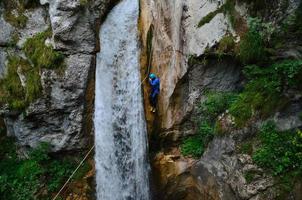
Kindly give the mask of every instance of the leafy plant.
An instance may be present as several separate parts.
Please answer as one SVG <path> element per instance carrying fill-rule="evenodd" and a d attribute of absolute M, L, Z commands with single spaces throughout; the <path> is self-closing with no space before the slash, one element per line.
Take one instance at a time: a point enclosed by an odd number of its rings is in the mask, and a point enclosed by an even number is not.
<path fill-rule="evenodd" d="M 181 151 L 184 156 L 191 156 L 195 158 L 199 158 L 203 153 L 207 145 L 212 139 L 214 135 L 214 131 L 212 126 L 209 124 L 205 122 L 202 122 L 200 126 L 197 134 L 193 136 L 189 137 L 182 142 L 181 147 Z"/>
<path fill-rule="evenodd" d="M 186 156 L 190 155 L 196 158 L 200 157 L 209 143 L 213 139 L 215 132 L 215 121 L 219 114 L 223 113 L 226 109 L 235 99 L 236 95 L 232 93 L 214 92 L 210 92 L 206 95 L 207 99 L 200 106 L 200 113 L 202 113 L 197 123 L 199 128 L 198 129 L 197 134 L 184 139 L 181 145 L 181 150 L 182 154 Z"/>
<path fill-rule="evenodd" d="M 49 193 L 57 191 L 72 172 L 74 170 L 78 163 L 75 157 L 71 158 L 65 157 L 58 159 L 53 158 L 49 154 L 49 144 L 45 143 L 41 143 L 37 148 L 30 151 L 29 153 L 29 157 L 25 159 L 19 159 L 16 153 L 17 149 L 12 139 L 5 137 L 0 137 L 0 193 L 1 199 L 10 200 L 21 200 L 48 199 L 52 195 Z M 77 179 L 83 178 L 89 166 L 86 162 L 84 168 L 80 170 L 80 173 L 76 174 Z M 41 193 L 41 190 L 45 190 L 46 188 L 49 194 Z"/>
<path fill-rule="evenodd" d="M 237 98 L 237 94 L 236 94 L 229 92 L 208 92 L 210 93 L 206 94 L 207 99 L 202 103 L 200 107 L 200 111 L 206 120 L 211 121 L 213 122 L 218 116 L 220 114 L 224 112 Z"/>
<path fill-rule="evenodd" d="M 244 35 L 240 43 L 239 50 L 238 54 L 241 61 L 246 64 L 249 63 L 255 63 L 259 61 L 260 60 L 264 59 L 265 54 L 264 53 L 264 46 L 263 37 L 260 33 L 260 22 L 256 19 L 250 19 L 249 24 L 249 28 L 248 32 Z"/>
<path fill-rule="evenodd" d="M 283 132 L 277 131 L 275 125 L 271 122 L 266 123 L 261 129 L 260 133 L 261 145 L 259 149 L 255 153 L 253 156 L 253 160 L 260 166 L 268 169 L 272 171 L 274 175 L 284 174 L 291 171 L 297 171 L 301 176 L 302 172 L 302 132 L 298 130 L 299 131 L 287 131 Z"/>
<path fill-rule="evenodd" d="M 237 100 L 232 103 L 230 107 L 230 112 L 235 118 L 236 124 L 239 126 L 243 126 L 251 117 L 257 113 L 262 117 L 268 117 L 273 111 L 277 110 L 287 103 L 287 99 L 284 93 L 289 89 L 298 89 L 301 87 L 300 85 L 302 70 L 302 61 L 298 60 L 286 60 L 281 62 L 273 64 L 269 67 L 259 67 L 254 65 L 245 67 L 244 69 L 244 73 L 248 80 L 243 91 L 239 96 Z"/>

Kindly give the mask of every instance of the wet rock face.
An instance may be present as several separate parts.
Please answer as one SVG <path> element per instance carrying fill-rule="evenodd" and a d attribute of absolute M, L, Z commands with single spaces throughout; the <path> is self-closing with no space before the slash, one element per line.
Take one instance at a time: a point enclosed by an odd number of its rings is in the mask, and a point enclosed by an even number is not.
<path fill-rule="evenodd" d="M 233 35 L 236 39 L 240 39 L 233 30 L 228 21 L 228 17 L 221 13 L 217 14 L 210 22 L 198 28 L 197 25 L 202 18 L 222 5 L 224 1 L 213 1 L 179 0 L 173 1 L 141 0 L 141 19 L 142 43 L 146 55 L 141 59 L 144 65 L 143 76 L 147 70 L 146 59 L 148 53 L 152 56 L 151 65 L 151 71 L 159 75 L 161 82 L 161 89 L 157 114 L 153 116 L 146 105 L 146 116 L 149 126 L 149 132 L 159 137 L 158 143 L 163 143 L 161 152 L 156 155 L 152 163 L 156 173 L 156 179 L 159 185 L 159 197 L 163 199 L 226 199 L 275 199 L 272 178 L 264 173 L 262 169 L 254 165 L 250 156 L 236 152 L 236 148 L 246 139 L 255 133 L 255 127 L 249 127 L 239 131 L 230 129 L 228 136 L 218 137 L 210 143 L 204 155 L 194 163 L 189 161 L 177 153 L 168 151 L 172 148 L 177 148 L 181 138 L 194 133 L 196 129 L 194 119 L 199 114 L 197 108 L 200 102 L 206 99 L 203 93 L 207 90 L 224 91 L 233 91 L 242 88 L 241 66 L 228 56 L 219 59 L 211 57 L 194 63 L 188 63 L 190 56 L 202 58 L 207 48 L 211 49 L 216 44 L 227 34 Z M 282 5 L 285 1 L 278 0 L 270 2 L 269 12 L 265 11 L 267 15 L 262 17 L 266 20 L 276 24 L 295 10 L 300 1 L 296 0 L 289 0 L 287 10 L 282 10 Z M 274 119 L 278 127 L 288 129 L 301 127 L 301 120 L 297 117 L 300 110 L 299 103 L 295 103 L 291 109 L 275 115 Z M 280 51 L 280 58 L 301 58 L 301 46 L 294 42 L 288 44 L 284 50 Z M 249 9 L 245 3 L 236 5 L 236 9 L 245 20 L 248 16 Z M 148 41 L 148 35 L 151 25 L 153 26 L 152 42 Z M 255 175 L 253 181 L 248 181 L 245 175 L 249 173 Z M 144 94 L 147 101 L 148 90 L 145 89 Z M 226 115 L 224 123 L 230 122 Z M 152 44 L 151 50 L 145 50 Z M 243 30 L 237 34 L 242 35 Z"/>
<path fill-rule="evenodd" d="M 189 66 L 187 73 L 183 77 L 177 84 L 171 97 L 168 109 L 170 110 L 172 114 L 169 120 L 175 123 L 173 127 L 166 130 L 164 128 L 160 134 L 174 137 L 168 137 L 176 142 L 181 137 L 194 133 L 196 127 L 195 126 L 194 118 L 198 115 L 198 109 L 200 102 L 205 99 L 204 93 L 209 90 L 218 91 L 234 91 L 240 87 L 241 79 L 240 66 L 231 58 L 227 57 L 219 61 L 215 58 L 207 58 L 205 62 L 193 63 Z"/>
<path fill-rule="evenodd" d="M 223 3 L 219 1 L 212 1 L 202 0 L 202 1 L 188 0 L 166 1 L 154 0 L 141 1 L 141 15 L 142 37 L 144 46 L 148 43 L 147 38 L 147 33 L 152 23 L 153 30 L 151 71 L 159 75 L 161 82 L 161 91 L 159 99 L 158 124 L 159 129 L 164 130 L 174 129 L 186 114 L 186 111 L 183 104 L 179 104 L 178 112 L 185 112 L 180 115 L 175 113 L 173 106 L 175 100 L 174 96 L 178 93 L 177 88 L 183 81 L 189 70 L 188 60 L 190 56 L 203 54 L 206 48 L 210 48 L 216 44 L 226 33 L 233 32 L 231 27 L 227 19 L 222 13 L 218 14 L 207 24 L 201 27 L 197 27 L 198 23 L 203 17 L 219 8 Z M 152 118 L 147 115 L 147 120 L 152 122 Z M 187 94 L 192 96 L 194 94 Z"/>
<path fill-rule="evenodd" d="M 12 33 L 15 32 L 20 37 L 16 48 L 21 48 L 26 40 L 37 33 L 45 31 L 50 27 L 52 28 L 53 36 L 49 42 L 55 49 L 64 53 L 65 57 L 65 68 L 62 73 L 51 70 L 42 69 L 40 73 L 43 90 L 41 97 L 31 104 L 22 114 L 9 111 L 8 110 L 2 111 L 7 128 L 8 135 L 16 137 L 19 144 L 23 146 L 35 147 L 41 142 L 47 142 L 51 144 L 53 151 L 70 150 L 85 148 L 89 139 L 91 138 L 90 127 L 86 127 L 92 125 L 91 120 L 92 104 L 93 100 L 87 98 L 94 98 L 87 91 L 90 86 L 88 84 L 94 77 L 95 57 L 97 46 L 97 36 L 98 27 L 96 25 L 106 13 L 110 5 L 114 1 L 106 0 L 100 0 L 85 4 L 81 3 L 86 1 L 45 0 L 41 0 L 42 5 L 30 10 L 26 10 L 25 14 L 28 18 L 26 26 L 21 29 L 13 27 L 1 17 L 0 24 L 6 27 L 6 30 L 0 29 L 0 76 L 5 71 L 6 53 L 7 44 L 11 39 Z M 10 51 L 20 53 L 12 48 Z"/>

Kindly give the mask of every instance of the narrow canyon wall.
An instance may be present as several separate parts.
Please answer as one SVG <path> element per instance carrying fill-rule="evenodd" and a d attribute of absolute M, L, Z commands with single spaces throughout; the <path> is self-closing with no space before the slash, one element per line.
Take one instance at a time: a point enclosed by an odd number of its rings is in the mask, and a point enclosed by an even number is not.
<path fill-rule="evenodd" d="M 225 34 L 229 33 L 234 34 L 228 19 L 221 13 L 217 14 L 209 23 L 201 27 L 197 27 L 200 20 L 209 13 L 214 11 L 222 5 L 223 1 L 209 1 L 205 0 L 201 1 L 187 0 L 168 1 L 146 0 L 141 0 L 141 20 L 140 24 L 142 32 L 142 42 L 146 50 L 148 43 L 152 44 L 151 52 L 145 51 L 145 55 L 143 55 L 142 64 L 144 69 L 148 69 L 148 64 L 146 61 L 147 54 L 152 54 L 152 59 L 150 63 L 150 67 L 151 71 L 159 75 L 161 82 L 161 93 L 159 99 L 159 109 L 156 123 L 160 130 L 161 134 L 172 134 L 175 139 L 180 135 L 178 128 L 186 116 L 192 109 L 193 105 L 200 94 L 200 91 L 192 91 L 196 89 L 191 87 L 189 93 L 183 98 L 175 97 L 176 93 L 181 91 L 177 90 L 178 85 L 182 82 L 189 69 L 188 61 L 189 57 L 194 55 L 198 56 L 203 54 L 206 48 L 210 48 L 216 44 Z M 153 37 L 152 41 L 147 41 L 147 36 L 152 24 L 153 28 L 152 33 Z M 153 117 L 150 113 L 146 115 L 150 125 L 153 124 Z"/>
<path fill-rule="evenodd" d="M 277 194 L 273 179 L 252 162 L 251 156 L 238 153 L 238 146 L 255 135 L 257 124 L 240 130 L 232 130 L 230 136 L 220 137 L 215 138 L 208 146 L 201 159 L 194 159 L 182 156 L 179 147 L 182 138 L 195 133 L 197 129 L 195 119 L 200 114 L 197 109 L 201 102 L 205 100 L 205 92 L 211 90 L 224 92 L 229 91 L 235 91 L 243 87 L 242 64 L 238 63 L 234 57 L 228 55 L 221 57 L 208 55 L 209 50 L 214 49 L 222 38 L 227 35 L 232 35 L 237 43 L 247 29 L 247 19 L 252 11 L 251 6 L 237 0 L 236 11 L 240 18 L 240 25 L 234 30 L 226 13 L 219 12 L 211 20 L 200 27 L 198 25 L 201 19 L 222 6 L 226 1 L 209 1 L 179 0 L 173 1 L 141 0 L 141 11 L 140 24 L 142 43 L 144 50 L 141 59 L 143 78 L 150 71 L 158 75 L 161 81 L 161 91 L 159 98 L 158 109 L 156 115 L 149 112 L 148 94 L 150 91 L 146 82 L 144 87 L 145 107 L 152 153 L 153 177 L 156 186 L 155 191 L 155 199 L 216 199 L 275 199 Z M 300 1 L 287 1 L 286 6 L 283 1 L 272 1 L 270 6 L 261 11 L 263 19 L 276 25 L 296 10 Z M 298 118 L 299 108 L 294 111 L 288 111 L 283 120 L 276 120 L 276 125 L 286 124 L 287 129 L 299 127 L 301 122 Z M 290 42 L 286 48 L 279 54 L 281 58 L 301 58 L 300 47 L 294 42 Z M 244 178 L 247 171 L 255 171 L 259 175 L 256 181 L 249 182 Z M 287 196 L 299 198 L 299 194 L 295 191 Z M 191 62 L 191 58 L 198 58 L 198 61 Z"/>

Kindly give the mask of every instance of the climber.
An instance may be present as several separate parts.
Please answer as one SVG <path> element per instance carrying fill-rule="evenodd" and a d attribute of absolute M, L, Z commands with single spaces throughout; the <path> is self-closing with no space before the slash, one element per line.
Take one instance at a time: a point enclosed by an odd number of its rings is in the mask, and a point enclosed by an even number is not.
<path fill-rule="evenodd" d="M 157 102 L 157 98 L 160 91 L 160 81 L 158 77 L 156 77 L 156 75 L 152 73 L 149 76 L 149 82 L 152 88 L 150 96 L 151 110 L 151 112 L 155 113 L 156 109 Z"/>

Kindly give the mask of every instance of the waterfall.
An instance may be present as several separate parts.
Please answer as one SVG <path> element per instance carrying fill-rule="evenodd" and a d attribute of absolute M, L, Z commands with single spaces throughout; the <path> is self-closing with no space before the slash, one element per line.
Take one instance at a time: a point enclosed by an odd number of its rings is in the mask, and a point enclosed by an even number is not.
<path fill-rule="evenodd" d="M 149 200 L 149 179 L 148 175 L 149 167 L 147 157 L 147 149 L 146 128 L 140 82 L 139 57 L 138 30 L 137 26 L 139 11 L 139 5 L 138 0 L 123 0 L 113 8 L 100 28 L 100 45 L 101 49 L 97 56 L 95 103 L 95 141 L 96 149 L 95 158 L 96 166 L 97 200 Z"/>

